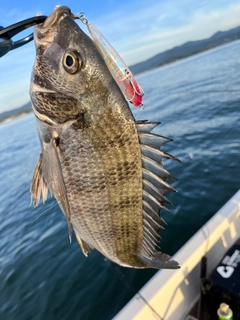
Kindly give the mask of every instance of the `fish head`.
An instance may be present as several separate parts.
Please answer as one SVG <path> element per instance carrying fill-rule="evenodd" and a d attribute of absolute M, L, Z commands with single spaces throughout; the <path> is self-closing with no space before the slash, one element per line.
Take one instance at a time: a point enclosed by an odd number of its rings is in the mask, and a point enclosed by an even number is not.
<path fill-rule="evenodd" d="M 35 27 L 34 38 L 36 49 L 36 57 L 32 73 L 30 92 L 34 112 L 37 117 L 48 122 L 61 123 L 75 119 L 84 114 L 84 121 L 89 125 L 94 122 L 97 122 L 102 115 L 114 105 L 115 111 L 119 110 L 121 112 L 122 107 L 127 108 L 127 103 L 113 78 L 95 44 L 91 39 L 78 25 L 75 21 L 75 17 L 67 6 L 57 6 L 52 13 L 44 22 Z"/>

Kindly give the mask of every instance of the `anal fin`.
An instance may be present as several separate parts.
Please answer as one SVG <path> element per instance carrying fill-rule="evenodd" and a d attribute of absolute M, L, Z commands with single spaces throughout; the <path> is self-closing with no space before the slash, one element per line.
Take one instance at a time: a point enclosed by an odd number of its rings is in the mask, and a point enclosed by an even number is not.
<path fill-rule="evenodd" d="M 90 253 L 93 248 L 89 245 L 83 240 L 81 239 L 79 235 L 75 232 L 76 238 L 80 246 L 83 253 L 87 258 L 88 254 L 89 253 Z"/>

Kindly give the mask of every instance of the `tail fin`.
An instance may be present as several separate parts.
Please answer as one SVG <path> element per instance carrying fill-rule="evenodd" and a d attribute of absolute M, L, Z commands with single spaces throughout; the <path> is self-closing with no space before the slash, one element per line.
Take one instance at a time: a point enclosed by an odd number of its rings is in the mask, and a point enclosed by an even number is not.
<path fill-rule="evenodd" d="M 169 255 L 157 251 L 154 257 L 152 258 L 148 258 L 142 255 L 140 257 L 143 262 L 148 264 L 150 266 L 148 267 L 159 269 L 176 269 L 180 268 L 180 266 L 178 262 L 173 260 L 170 260 L 171 257 Z"/>

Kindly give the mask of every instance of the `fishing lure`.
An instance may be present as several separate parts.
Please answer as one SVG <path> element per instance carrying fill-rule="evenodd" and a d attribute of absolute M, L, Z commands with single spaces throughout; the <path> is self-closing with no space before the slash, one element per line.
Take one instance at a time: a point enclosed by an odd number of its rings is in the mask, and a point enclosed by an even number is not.
<path fill-rule="evenodd" d="M 89 32 L 92 38 L 103 58 L 108 68 L 119 87 L 127 100 L 137 107 L 141 107 L 143 105 L 142 100 L 144 93 L 141 87 L 137 83 L 131 72 L 125 63 L 115 50 L 97 28 L 96 26 L 91 23 L 84 17 L 83 13 L 80 13 L 75 16 L 75 18 L 79 19 L 86 25 Z"/>

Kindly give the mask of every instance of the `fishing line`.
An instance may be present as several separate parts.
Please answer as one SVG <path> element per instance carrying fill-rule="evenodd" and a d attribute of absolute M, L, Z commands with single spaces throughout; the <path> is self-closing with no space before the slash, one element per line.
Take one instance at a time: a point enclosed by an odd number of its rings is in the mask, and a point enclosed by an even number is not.
<path fill-rule="evenodd" d="M 236 93 L 236 94 L 240 93 L 240 90 L 236 89 L 237 90 L 218 90 L 200 91 L 177 91 L 171 90 L 173 91 L 168 91 L 160 92 L 160 93 L 165 95 L 169 94 L 174 95 L 194 95 L 192 94 L 201 95 L 215 93 Z M 135 109 L 131 108 L 130 108 L 136 121 L 138 121 L 139 117 L 140 116 L 144 114 L 145 109 L 145 105 L 143 105 L 143 106 L 139 108 L 138 113 L 137 111 L 136 116 L 133 111 Z M 159 105 L 159 109 L 161 106 L 162 105 Z"/>
<path fill-rule="evenodd" d="M 111 262 L 110 261 L 110 266 L 113 271 L 124 284 L 133 294 L 138 296 L 138 297 L 142 299 L 142 300 L 151 310 L 157 318 L 159 320 L 164 320 L 159 314 L 149 303 L 141 294 L 132 284 L 130 285 L 125 278 L 124 274 L 121 272 L 118 266 L 113 266 Z M 106 258 L 105 261 L 108 261 Z"/>
<path fill-rule="evenodd" d="M 27 225 L 30 224 L 34 223 L 36 221 L 44 214 L 50 210 L 57 205 L 59 204 L 57 202 L 49 208 L 44 211 L 39 214 L 41 215 L 36 216 L 38 217 L 33 220 L 28 222 Z"/>
<path fill-rule="evenodd" d="M 137 113 L 135 117 L 134 115 L 134 117 L 136 121 L 140 115 L 144 113 L 145 109 L 145 108 L 144 104 L 143 106 L 139 107 L 138 113 Z"/>
<path fill-rule="evenodd" d="M 174 95 L 190 95 L 194 94 L 199 95 L 209 94 L 220 93 L 233 93 L 237 94 L 240 93 L 240 90 L 211 90 L 209 91 L 168 91 L 160 92 L 160 94 L 164 94 L 165 95 L 169 94 Z"/>
<path fill-rule="evenodd" d="M 182 94 L 200 94 L 217 93 L 240 93 L 240 90 L 211 90 L 209 91 L 180 91 L 172 92 L 174 91 L 169 92 L 165 92 L 167 95 L 167 93 Z"/>

